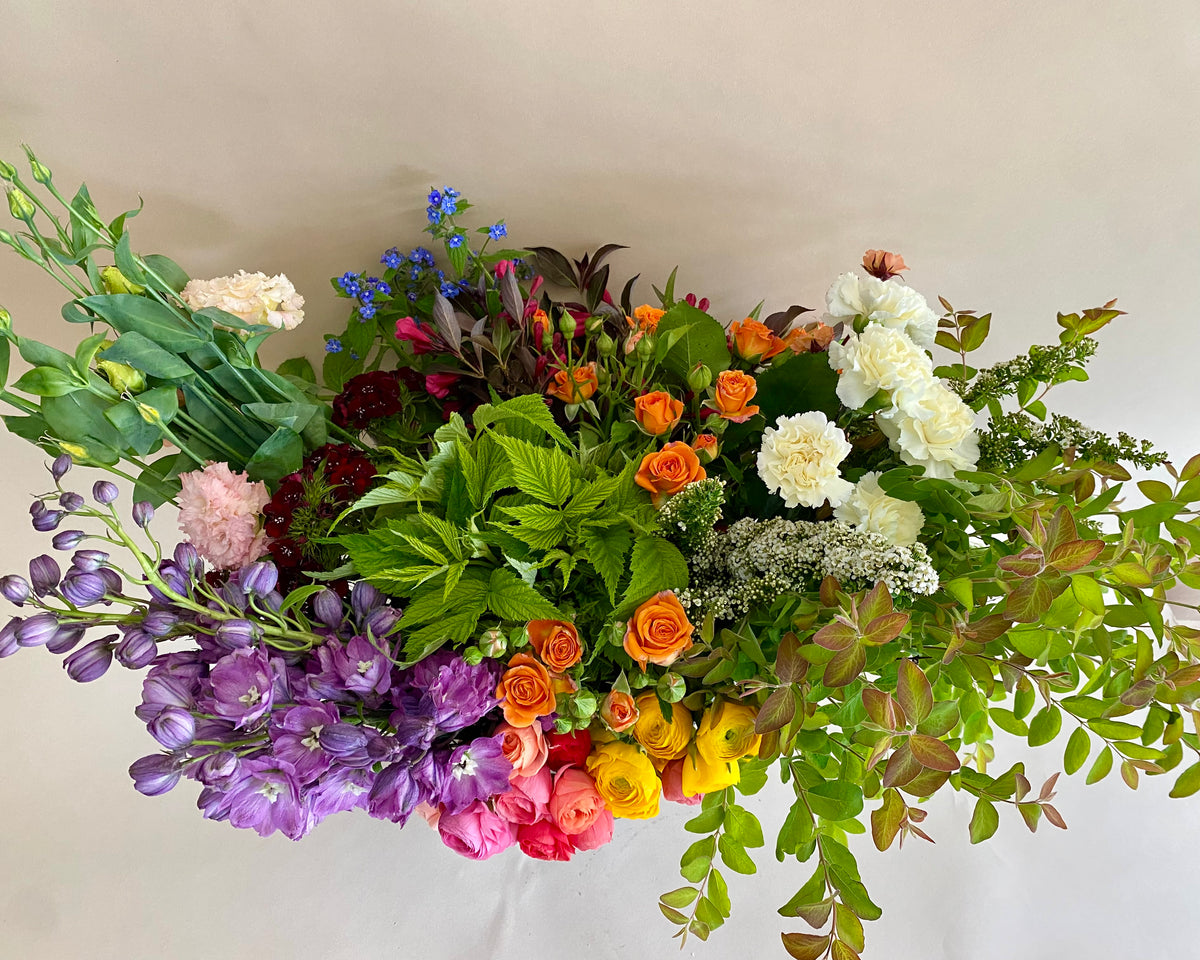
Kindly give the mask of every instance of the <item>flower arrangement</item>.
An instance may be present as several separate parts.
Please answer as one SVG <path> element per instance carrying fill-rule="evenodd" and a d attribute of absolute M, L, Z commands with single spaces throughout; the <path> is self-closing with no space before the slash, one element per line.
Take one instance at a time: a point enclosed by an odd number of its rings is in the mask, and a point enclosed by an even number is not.
<path fill-rule="evenodd" d="M 12 164 L 0 164 L 17 230 L 0 239 L 70 292 L 62 316 L 88 333 L 70 354 L 28 338 L 0 311 L 0 397 L 17 410 L 4 424 L 51 455 L 51 488 L 31 503 L 32 525 L 71 559 L 65 571 L 50 552 L 0 580 L 0 593 L 22 611 L 0 630 L 0 657 L 44 645 L 78 682 L 97 680 L 113 663 L 146 673 L 137 714 L 161 749 L 131 764 L 134 787 L 152 796 L 194 780 L 203 817 L 298 840 L 331 814 L 356 809 L 402 825 L 418 813 L 454 852 L 479 860 L 516 846 L 528 857 L 563 861 L 613 840 L 617 820 L 653 818 L 664 801 L 696 805 L 678 886 L 658 905 L 679 936 L 705 939 L 731 915 L 726 873 L 753 874 L 764 830 L 738 797 L 760 791 L 773 771 L 795 797 L 772 853 L 807 864 L 805 880 L 779 913 L 808 929 L 781 935 L 792 958 L 857 958 L 877 906 L 864 887 L 845 838 L 868 830 L 878 849 L 926 834 L 920 800 L 946 787 L 975 797 L 971 841 L 989 839 L 1009 809 L 1029 827 L 1066 824 L 1053 803 L 1057 773 L 1035 790 L 1021 762 L 996 769 L 995 729 L 1048 745 L 1068 725 L 1062 769 L 1097 782 L 1117 767 L 1124 781 L 1174 774 L 1173 797 L 1200 791 L 1200 632 L 1172 621 L 1166 591 L 1200 584 L 1200 455 L 1177 469 L 1146 442 L 1102 434 L 1046 408 L 1051 388 L 1085 378 L 1098 331 L 1121 315 L 1113 304 L 1057 317 L 1060 341 L 980 371 L 970 361 L 989 333 L 991 315 L 930 304 L 903 281 L 904 259 L 877 249 L 831 285 L 820 320 L 799 306 L 720 321 L 705 298 L 676 296 L 674 272 L 649 304 L 634 304 L 635 277 L 613 295 L 610 243 L 575 261 L 548 247 L 488 249 L 508 235 L 503 221 L 470 232 L 460 221 L 471 205 L 450 187 L 428 194 L 429 247 L 384 252 L 377 276 L 347 271 L 333 285 L 352 306 L 344 331 L 327 336 L 321 371 L 299 356 L 269 371 L 258 357 L 263 341 L 302 322 L 304 302 L 285 277 L 246 273 L 198 282 L 167 257 L 133 252 L 126 215 L 104 220 L 83 186 L 68 200 L 31 152 L 31 186 Z M 132 484 L 131 506 L 108 478 L 77 492 L 77 468 L 106 470 Z M 157 505 L 176 504 L 182 538 L 151 533 Z M 1144 502 L 1129 503 L 1130 467 L 1161 467 L 1169 478 L 1136 483 Z M 12 349 L 32 367 L 9 385 Z"/>

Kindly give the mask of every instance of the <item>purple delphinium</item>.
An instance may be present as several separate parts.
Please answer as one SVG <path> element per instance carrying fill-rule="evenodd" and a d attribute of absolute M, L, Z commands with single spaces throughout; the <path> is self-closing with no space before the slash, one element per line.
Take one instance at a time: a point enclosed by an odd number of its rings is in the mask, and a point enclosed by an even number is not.
<path fill-rule="evenodd" d="M 322 747 L 319 739 L 322 729 L 339 721 L 338 709 L 330 703 L 302 705 L 275 712 L 271 718 L 270 732 L 274 755 L 292 765 L 299 783 L 308 784 L 326 772 L 331 764 L 331 757 Z"/>
<path fill-rule="evenodd" d="M 294 840 L 300 839 L 310 828 L 310 817 L 301 796 L 292 765 L 273 756 L 243 761 L 241 765 L 241 776 L 228 791 L 228 820 L 235 827 L 253 829 L 261 836 L 267 836 L 277 831 Z"/>
<path fill-rule="evenodd" d="M 213 667 L 211 673 L 212 695 L 212 711 L 220 716 L 232 720 L 238 728 L 243 728 L 259 720 L 270 710 L 273 699 L 274 678 L 266 655 L 261 650 L 245 648 L 236 650 L 220 659 Z"/>
<path fill-rule="evenodd" d="M 455 748 L 450 756 L 443 786 L 441 802 L 449 813 L 459 813 L 476 800 L 484 800 L 508 789 L 512 764 L 504 757 L 500 737 L 482 737 Z"/>
<path fill-rule="evenodd" d="M 333 814 L 367 806 L 368 798 L 374 779 L 374 773 L 367 769 L 334 766 L 315 783 L 306 790 L 306 797 L 314 821 L 320 821 Z"/>
<path fill-rule="evenodd" d="M 404 825 L 420 800 L 420 788 L 413 778 L 411 769 L 408 763 L 401 761 L 385 767 L 376 777 L 369 794 L 367 809 L 370 816 L 380 819 L 384 819 Z"/>
<path fill-rule="evenodd" d="M 345 645 L 335 642 L 326 643 L 317 649 L 317 663 L 309 666 L 308 683 L 312 692 L 323 698 L 344 699 L 345 691 L 361 697 L 387 693 L 391 685 L 391 663 L 387 655 L 365 638 L 355 636 Z"/>
<path fill-rule="evenodd" d="M 455 731 L 474 724 L 499 704 L 494 694 L 500 673 L 499 664 L 487 658 L 476 665 L 470 665 L 459 655 L 446 651 L 440 651 L 406 671 L 399 680 L 392 698 L 398 709 L 391 722 L 399 729 L 407 721 L 411 726 L 412 718 L 420 718 L 434 725 L 443 733 Z"/>

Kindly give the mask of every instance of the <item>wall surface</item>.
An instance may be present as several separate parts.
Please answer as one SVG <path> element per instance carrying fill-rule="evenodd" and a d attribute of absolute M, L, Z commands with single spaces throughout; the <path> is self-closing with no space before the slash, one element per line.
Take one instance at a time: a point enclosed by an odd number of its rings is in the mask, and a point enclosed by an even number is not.
<path fill-rule="evenodd" d="M 30 141 L 64 184 L 86 177 L 102 210 L 147 204 L 134 226 L 135 248 L 168 252 L 199 278 L 246 269 L 286 272 L 310 301 L 306 326 L 272 345 L 276 356 L 320 350 L 320 333 L 344 321 L 326 278 L 376 263 L 383 248 L 419 242 L 427 187 L 451 183 L 478 204 L 482 222 L 506 216 L 515 242 L 552 244 L 575 253 L 609 240 L 631 246 L 614 260 L 615 272 L 661 281 L 678 262 L 681 288 L 712 298 L 717 315 L 734 320 L 756 303 L 820 305 L 827 283 L 873 246 L 904 252 L 916 288 L 995 313 L 988 360 L 1057 338 L 1054 315 L 1118 298 L 1129 315 L 1106 331 L 1090 383 L 1062 388 L 1056 406 L 1101 428 L 1145 436 L 1185 458 L 1200 448 L 1196 410 L 1200 263 L 1200 7 L 1191 1 L 1058 0 L 999 4 L 795 2 L 429 3 L 207 2 L 203 4 L 10 0 L 0 5 L 0 156 Z M 429 957 L 445 958 L 666 957 L 678 955 L 655 906 L 686 843 L 678 810 L 650 823 L 621 822 L 617 843 L 563 866 L 509 855 L 479 866 L 454 858 L 421 823 L 402 831 L 360 815 L 336 817 L 299 845 L 200 819 L 189 785 L 154 801 L 133 793 L 124 768 L 154 746 L 132 712 L 139 680 L 119 669 L 92 686 L 73 685 L 50 653 L 30 650 L 0 663 L 0 957 L 4 960 Z M 992 844 L 969 847 L 965 798 L 940 797 L 925 824 L 939 842 L 878 854 L 861 844 L 864 877 L 886 914 L 868 930 L 868 958 L 987 960 L 1197 955 L 1200 803 L 1167 801 L 1168 782 L 1146 778 L 1136 796 L 1113 778 L 1091 789 L 1072 777 L 1057 802 L 1072 828 L 1030 835 L 1010 816 Z M 756 880 L 733 879 L 734 919 L 687 957 L 780 957 L 775 910 L 808 875 L 767 857 Z M 18 570 L 44 546 L 25 518 L 26 495 L 43 487 L 39 453 L 0 436 L 3 570 Z M 26 263 L 0 257 L 0 298 L 22 330 L 65 343 L 57 288 Z M 779 823 L 787 799 L 768 789 L 756 804 L 765 823 Z M 1030 756 L 1031 779 L 1044 778 L 1062 762 L 1053 747 Z M 1019 745 L 999 743 L 1002 760 L 1021 756 Z"/>

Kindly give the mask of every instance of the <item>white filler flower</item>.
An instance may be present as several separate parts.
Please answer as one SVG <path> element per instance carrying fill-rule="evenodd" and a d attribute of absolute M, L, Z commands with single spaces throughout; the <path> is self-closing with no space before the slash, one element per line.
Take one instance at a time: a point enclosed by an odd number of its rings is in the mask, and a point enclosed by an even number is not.
<path fill-rule="evenodd" d="M 925 476 L 944 479 L 952 478 L 955 471 L 973 469 L 979 458 L 974 412 L 953 392 L 937 381 L 920 399 L 877 415 L 877 424 L 906 464 L 925 466 Z"/>
<path fill-rule="evenodd" d="M 836 392 L 840 400 L 851 409 L 861 408 L 880 390 L 889 391 L 894 405 L 917 399 L 935 382 L 930 357 L 911 340 L 903 331 L 872 323 L 860 335 L 852 334 L 844 345 L 835 339 L 828 347 L 829 365 L 840 374 Z"/>
<path fill-rule="evenodd" d="M 909 547 L 915 544 L 924 523 L 924 516 L 918 504 L 889 496 L 881 488 L 879 482 L 880 472 L 871 472 L 864 475 L 858 482 L 848 500 L 834 510 L 834 517 L 864 532 L 877 533 L 896 546 Z"/>
<path fill-rule="evenodd" d="M 902 331 L 918 346 L 924 349 L 932 348 L 937 330 L 937 317 L 921 294 L 899 282 L 895 277 L 884 282 L 872 276 L 860 277 L 852 272 L 838 277 L 827 293 L 827 315 L 834 323 L 861 315 L 871 322 Z"/>
<path fill-rule="evenodd" d="M 267 276 L 260 272 L 251 274 L 243 270 L 236 275 L 205 280 L 190 280 L 180 295 L 192 310 L 214 307 L 229 313 L 250 324 L 270 325 L 276 329 L 292 330 L 304 320 L 304 298 L 300 296 L 285 275 Z"/>
<path fill-rule="evenodd" d="M 829 421 L 823 412 L 811 411 L 803 414 L 777 418 L 776 427 L 765 429 L 757 462 L 758 473 L 770 491 L 780 493 L 789 509 L 800 505 L 816 507 L 828 500 L 834 507 L 843 503 L 853 490 L 853 485 L 839 475 L 839 465 L 852 450 L 842 431 Z"/>

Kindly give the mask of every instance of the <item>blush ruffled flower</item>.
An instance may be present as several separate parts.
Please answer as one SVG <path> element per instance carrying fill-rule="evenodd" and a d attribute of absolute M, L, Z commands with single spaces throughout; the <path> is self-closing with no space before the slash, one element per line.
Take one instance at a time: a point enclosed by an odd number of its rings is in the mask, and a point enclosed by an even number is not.
<path fill-rule="evenodd" d="M 236 275 L 220 277 L 209 280 L 190 280 L 180 295 L 194 312 L 206 308 L 217 308 L 250 324 L 267 325 L 277 329 L 292 330 L 304 320 L 303 306 L 305 302 L 285 275 L 281 274 L 271 277 L 259 272 L 251 274 L 241 269 Z"/>
<path fill-rule="evenodd" d="M 182 487 L 179 497 L 179 526 L 199 553 L 219 569 L 237 570 L 262 556 L 265 551 L 266 535 L 261 526 L 261 512 L 271 498 L 264 483 L 249 480 L 245 473 L 234 473 L 226 463 L 210 463 L 202 469 L 179 475 Z"/>

